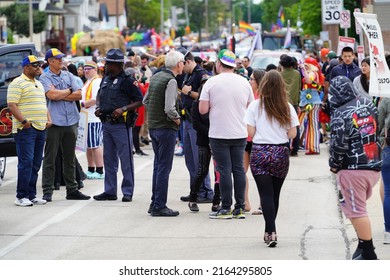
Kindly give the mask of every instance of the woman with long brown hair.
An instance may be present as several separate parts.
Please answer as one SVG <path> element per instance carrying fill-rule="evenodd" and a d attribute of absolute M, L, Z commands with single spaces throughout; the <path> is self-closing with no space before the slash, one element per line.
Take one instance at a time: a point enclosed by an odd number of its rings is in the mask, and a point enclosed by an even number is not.
<path fill-rule="evenodd" d="M 259 86 L 259 99 L 252 102 L 248 107 L 245 118 L 249 135 L 252 139 L 253 143 L 250 160 L 250 167 L 256 183 L 260 197 L 265 223 L 265 229 L 264 240 L 268 247 L 275 247 L 277 243 L 276 228 L 275 222 L 279 206 L 279 199 L 281 189 L 288 172 L 289 166 L 289 139 L 293 139 L 296 135 L 297 131 L 296 127 L 299 123 L 297 115 L 293 106 L 289 103 L 284 81 L 281 75 L 278 71 L 272 70 L 266 73 Z"/>

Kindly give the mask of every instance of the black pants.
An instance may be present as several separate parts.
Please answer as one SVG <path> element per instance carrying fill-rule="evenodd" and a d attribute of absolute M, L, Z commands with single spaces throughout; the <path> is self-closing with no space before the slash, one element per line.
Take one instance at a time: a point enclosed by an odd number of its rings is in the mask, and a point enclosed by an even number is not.
<path fill-rule="evenodd" d="M 275 222 L 279 206 L 279 199 L 282 186 L 284 182 L 285 178 L 279 178 L 269 175 L 255 175 L 254 177 L 258 190 L 260 197 L 263 214 L 265 222 L 265 232 L 269 233 L 276 232 L 276 226 Z"/>
<path fill-rule="evenodd" d="M 191 184 L 190 197 L 190 201 L 193 202 L 197 202 L 197 195 L 203 182 L 209 171 L 209 167 L 212 153 L 211 154 L 211 150 L 209 146 L 198 146 L 198 153 L 199 163 L 196 177 L 195 178 Z M 220 203 L 220 194 L 219 183 L 214 185 L 214 191 L 213 204 L 215 205 Z"/>
<path fill-rule="evenodd" d="M 132 131 L 133 145 L 136 152 L 140 151 L 140 145 L 139 136 L 141 128 L 141 126 L 136 126 L 132 128 Z"/>

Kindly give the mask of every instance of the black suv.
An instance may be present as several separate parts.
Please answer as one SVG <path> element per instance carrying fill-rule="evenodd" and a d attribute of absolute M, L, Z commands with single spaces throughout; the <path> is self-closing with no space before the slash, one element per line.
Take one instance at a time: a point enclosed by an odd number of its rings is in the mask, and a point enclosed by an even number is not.
<path fill-rule="evenodd" d="M 16 156 L 16 151 L 15 144 L 12 133 L 12 115 L 7 106 L 7 89 L 10 82 L 21 74 L 23 70 L 21 65 L 23 58 L 29 55 L 37 55 L 36 49 L 34 43 L 24 43 L 22 44 L 14 44 L 0 45 L 0 157 L 5 157 Z"/>

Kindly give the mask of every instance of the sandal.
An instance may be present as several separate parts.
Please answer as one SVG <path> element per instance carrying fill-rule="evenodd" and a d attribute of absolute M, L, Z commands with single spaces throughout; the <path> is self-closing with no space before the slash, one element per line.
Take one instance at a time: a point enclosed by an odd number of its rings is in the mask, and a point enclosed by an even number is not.
<path fill-rule="evenodd" d="M 252 215 L 262 215 L 263 213 L 262 209 L 261 208 L 260 206 L 259 208 L 252 212 Z"/>

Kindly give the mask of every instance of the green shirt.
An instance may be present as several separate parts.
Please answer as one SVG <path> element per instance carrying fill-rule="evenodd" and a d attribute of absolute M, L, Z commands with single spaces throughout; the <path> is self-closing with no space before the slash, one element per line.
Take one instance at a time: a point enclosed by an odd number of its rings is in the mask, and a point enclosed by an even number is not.
<path fill-rule="evenodd" d="M 292 68 L 284 68 L 281 74 L 286 84 L 286 88 L 289 99 L 289 101 L 292 105 L 297 106 L 299 105 L 300 98 L 301 84 L 301 77 L 300 73 L 296 70 Z"/>

